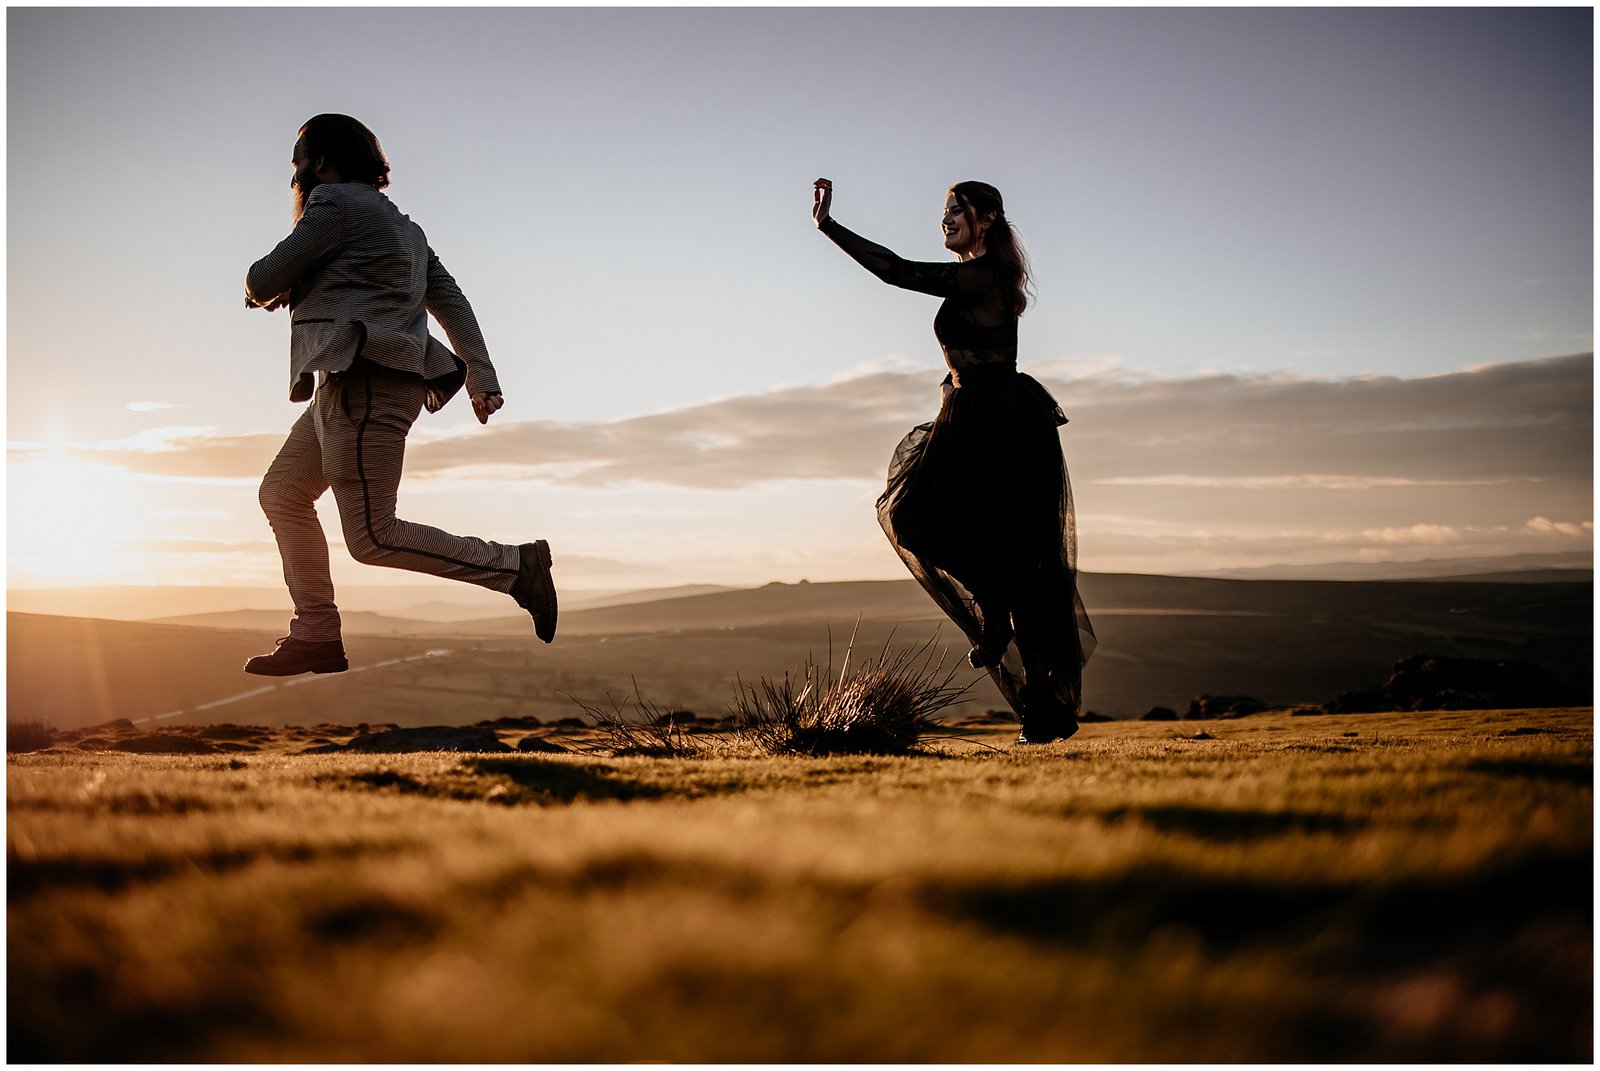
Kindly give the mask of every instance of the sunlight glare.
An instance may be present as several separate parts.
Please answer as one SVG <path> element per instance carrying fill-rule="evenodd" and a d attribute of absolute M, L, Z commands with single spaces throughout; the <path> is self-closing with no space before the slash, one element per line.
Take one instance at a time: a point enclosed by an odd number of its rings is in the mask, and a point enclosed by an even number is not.
<path fill-rule="evenodd" d="M 137 520 L 137 478 L 119 469 L 69 460 L 54 450 L 35 460 L 14 462 L 7 467 L 8 582 L 68 586 L 110 580 L 124 568 L 128 542 L 142 534 L 132 530 Z"/>

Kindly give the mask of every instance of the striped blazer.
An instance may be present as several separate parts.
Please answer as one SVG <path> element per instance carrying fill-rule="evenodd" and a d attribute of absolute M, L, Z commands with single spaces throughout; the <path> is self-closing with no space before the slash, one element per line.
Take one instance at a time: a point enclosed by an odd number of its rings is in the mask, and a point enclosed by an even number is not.
<path fill-rule="evenodd" d="M 427 409 L 437 411 L 465 383 L 470 393 L 501 390 L 470 303 L 428 245 L 424 231 L 379 191 L 361 183 L 322 183 L 312 191 L 303 214 L 289 235 L 247 271 L 246 290 L 251 299 L 261 305 L 286 292 L 291 296 L 290 401 L 306 401 L 315 391 L 313 372 L 347 370 L 359 356 L 389 368 L 419 376 L 428 384 Z M 444 329 L 455 352 L 429 335 L 427 318 L 430 312 Z"/>

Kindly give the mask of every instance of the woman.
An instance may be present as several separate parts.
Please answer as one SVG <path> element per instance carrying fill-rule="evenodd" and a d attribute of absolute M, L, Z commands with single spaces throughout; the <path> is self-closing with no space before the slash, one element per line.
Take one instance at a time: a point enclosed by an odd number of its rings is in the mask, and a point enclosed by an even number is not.
<path fill-rule="evenodd" d="M 820 230 L 863 266 L 889 284 L 944 298 L 933 324 L 950 370 L 937 419 L 912 430 L 900 443 L 890 463 L 888 485 L 877 504 L 879 521 L 909 570 L 973 644 L 968 660 L 988 671 L 1023 723 L 1019 743 L 1049 743 L 1075 734 L 1081 703 L 1081 672 L 1095 639 L 1078 593 L 1072 499 L 1057 429 L 1067 420 L 1044 387 L 1017 369 L 1017 319 L 1027 306 L 1028 267 L 998 190 L 984 182 L 960 182 L 948 191 L 942 223 L 945 247 L 960 258 L 954 262 L 910 262 L 846 229 L 831 218 L 831 181 L 821 178 L 815 183 L 813 216 Z"/>

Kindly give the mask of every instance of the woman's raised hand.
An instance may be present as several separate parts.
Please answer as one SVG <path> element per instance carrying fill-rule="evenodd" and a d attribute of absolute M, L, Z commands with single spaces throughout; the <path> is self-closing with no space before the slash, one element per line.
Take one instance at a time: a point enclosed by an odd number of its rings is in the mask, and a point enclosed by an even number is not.
<path fill-rule="evenodd" d="M 813 216 L 814 221 L 819 227 L 830 215 L 832 191 L 832 182 L 825 178 L 818 178 L 814 184 L 814 193 Z"/>

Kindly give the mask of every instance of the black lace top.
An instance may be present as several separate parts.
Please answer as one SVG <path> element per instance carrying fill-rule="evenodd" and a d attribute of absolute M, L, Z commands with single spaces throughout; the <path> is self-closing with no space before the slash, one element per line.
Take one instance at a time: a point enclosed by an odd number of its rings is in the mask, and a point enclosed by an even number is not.
<path fill-rule="evenodd" d="M 890 285 L 945 298 L 934 319 L 934 332 L 944 352 L 947 364 L 953 370 L 998 363 L 1014 364 L 1017 357 L 1017 317 L 1013 310 L 1012 288 L 1005 282 L 993 257 L 987 254 L 970 261 L 911 262 L 845 228 L 830 217 L 821 223 L 820 230 L 869 271 Z"/>

